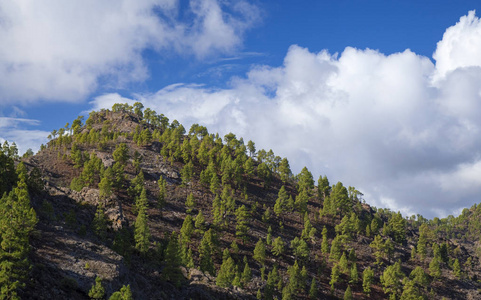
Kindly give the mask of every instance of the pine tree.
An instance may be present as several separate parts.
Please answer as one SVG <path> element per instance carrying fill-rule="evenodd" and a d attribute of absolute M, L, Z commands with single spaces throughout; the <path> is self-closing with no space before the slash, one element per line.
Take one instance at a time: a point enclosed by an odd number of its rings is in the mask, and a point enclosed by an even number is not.
<path fill-rule="evenodd" d="M 248 264 L 247 258 L 244 255 L 244 268 L 241 279 L 244 286 L 248 283 L 249 283 L 252 277 L 252 274 L 251 269 Z"/>
<path fill-rule="evenodd" d="M 107 221 L 105 215 L 104 208 L 103 204 L 99 202 L 92 224 L 92 228 L 94 232 L 101 240 L 105 240 L 107 231 Z"/>
<path fill-rule="evenodd" d="M 187 215 L 184 221 L 180 231 L 181 235 L 181 241 L 182 243 L 188 245 L 186 244 L 190 243 L 191 235 L 192 235 L 194 231 L 194 227 L 191 215 Z"/>
<path fill-rule="evenodd" d="M 214 264 L 212 260 L 213 251 L 212 246 L 213 246 L 212 237 L 212 229 L 209 229 L 209 230 L 205 232 L 199 248 L 200 270 L 204 272 L 208 272 L 213 276 L 215 276 L 215 273 Z"/>
<path fill-rule="evenodd" d="M 248 223 L 249 225 L 249 213 L 245 205 L 241 205 L 236 211 L 236 219 L 237 223 L 236 228 L 236 236 L 242 239 L 243 243 L 248 239 L 247 233 L 249 228 Z"/>
<path fill-rule="evenodd" d="M 188 184 L 191 180 L 193 176 L 194 172 L 194 169 L 192 161 L 189 161 L 188 163 L 184 165 L 185 166 L 181 169 L 181 173 L 182 183 L 184 185 Z"/>
<path fill-rule="evenodd" d="M 187 197 L 185 204 L 186 206 L 186 210 L 187 214 L 191 214 L 193 211 L 193 210 L 195 207 L 194 197 L 192 191 Z"/>
<path fill-rule="evenodd" d="M 458 278 L 462 277 L 461 276 L 461 266 L 459 262 L 459 259 L 456 258 L 453 264 L 453 269 L 454 275 Z"/>
<path fill-rule="evenodd" d="M 344 294 L 344 295 L 343 299 L 346 300 L 352 300 L 353 298 L 352 292 L 350 286 L 348 286 Z"/>
<path fill-rule="evenodd" d="M 382 263 L 382 259 L 384 255 L 384 251 L 383 253 L 384 248 L 384 244 L 380 235 L 376 235 L 374 240 L 370 245 L 370 246 L 375 252 L 374 251 L 374 255 L 376 258 L 376 263 L 377 265 L 381 265 Z"/>
<path fill-rule="evenodd" d="M 199 210 L 199 212 L 195 219 L 195 227 L 198 232 L 203 233 L 205 229 L 205 218 L 203 214 L 202 210 Z"/>
<path fill-rule="evenodd" d="M 91 299 L 103 299 L 105 295 L 105 289 L 102 284 L 102 280 L 101 278 L 97 276 L 95 280 L 95 283 L 89 291 L 88 295 L 90 298 Z"/>
<path fill-rule="evenodd" d="M 413 299 L 415 300 L 420 299 L 424 299 L 424 297 L 420 294 L 419 289 L 413 281 L 409 280 L 405 280 L 403 291 L 401 295 L 400 300 L 409 300 Z"/>
<path fill-rule="evenodd" d="M 330 191 L 330 187 L 329 182 L 326 176 L 322 177 L 321 175 L 318 180 L 318 197 L 321 202 L 322 205 L 324 200 L 324 199 L 329 196 Z"/>
<path fill-rule="evenodd" d="M 373 282 L 374 278 L 374 271 L 369 267 L 365 269 L 363 273 L 363 290 L 368 296 L 369 298 L 371 291 L 371 286 Z"/>
<path fill-rule="evenodd" d="M 6 191 L 0 201 L 0 298 L 5 299 L 18 299 L 17 290 L 25 285 L 23 282 L 27 277 L 30 264 L 28 260 L 28 255 L 30 248 L 29 241 L 29 237 L 37 222 L 37 217 L 35 212 L 31 206 L 26 182 L 27 178 L 26 170 L 22 162 L 17 166 L 17 174 L 9 174 L 18 178 L 17 186 L 8 193 Z M 8 166 L 9 159 L 7 157 L 7 167 L 13 170 L 13 166 Z M 9 181 L 2 182 L 8 189 Z"/>
<path fill-rule="evenodd" d="M 263 266 L 266 258 L 266 248 L 264 243 L 260 237 L 258 241 L 256 244 L 253 254 L 253 258 L 257 261 Z"/>
<path fill-rule="evenodd" d="M 337 235 L 336 236 L 333 240 L 331 246 L 329 258 L 332 261 L 339 261 L 339 260 L 341 257 L 341 244 L 340 237 L 341 236 Z"/>
<path fill-rule="evenodd" d="M 327 237 L 327 230 L 325 226 L 324 225 L 322 232 L 321 253 L 326 254 L 329 252 L 329 245 Z"/>
<path fill-rule="evenodd" d="M 307 190 L 303 189 L 296 197 L 295 200 L 295 204 L 296 208 L 301 215 L 302 217 L 307 211 L 307 204 L 309 199 L 309 195 Z"/>
<path fill-rule="evenodd" d="M 312 299 L 317 299 L 317 294 L 318 296 L 317 290 L 317 286 L 316 282 L 315 277 L 313 277 L 310 285 L 309 294 L 309 298 Z"/>
<path fill-rule="evenodd" d="M 288 197 L 289 197 L 286 191 L 284 186 L 282 186 L 278 193 L 278 196 L 275 203 L 274 208 L 274 213 L 278 216 L 280 216 L 285 210 L 287 205 Z"/>
<path fill-rule="evenodd" d="M 215 173 L 213 173 L 210 182 L 210 191 L 214 194 L 216 194 L 220 186 L 219 180 L 217 174 Z"/>
<path fill-rule="evenodd" d="M 331 279 L 329 283 L 331 287 L 332 290 L 334 290 L 334 286 L 339 280 L 341 273 L 339 265 L 336 262 L 333 267 L 331 271 Z"/>
<path fill-rule="evenodd" d="M 394 297 L 398 297 L 401 293 L 402 289 L 402 285 L 401 283 L 404 277 L 406 276 L 402 273 L 400 264 L 401 263 L 397 262 L 393 265 L 388 266 L 382 274 L 380 278 L 381 283 L 383 286 L 383 291 L 387 294 L 394 295 Z"/>
<path fill-rule="evenodd" d="M 331 205 L 333 205 L 337 210 L 338 208 L 340 213 L 341 217 L 351 212 L 351 202 L 348 196 L 348 192 L 341 182 L 339 182 L 335 185 L 334 185 L 330 194 L 330 201 L 332 201 Z"/>
<path fill-rule="evenodd" d="M 162 211 L 166 203 L 166 182 L 162 175 L 159 179 L 158 181 L 159 193 L 157 203 L 157 208 Z"/>
<path fill-rule="evenodd" d="M 105 199 L 109 198 L 112 194 L 113 183 L 113 179 L 114 175 L 112 170 L 110 167 L 105 170 L 101 180 L 99 184 L 99 196 L 101 199 Z"/>
<path fill-rule="evenodd" d="M 223 210 L 220 197 L 219 196 L 217 194 L 213 201 L 212 207 L 213 223 L 213 224 L 217 226 L 221 224 L 223 216 Z"/>
<path fill-rule="evenodd" d="M 299 265 L 297 261 L 297 259 L 292 266 L 288 268 L 287 272 L 289 276 L 289 282 L 288 287 L 291 292 L 293 292 L 297 290 L 300 286 L 301 282 L 300 281 L 300 274 Z"/>
<path fill-rule="evenodd" d="M 124 284 L 120 290 L 114 293 L 113 293 L 109 299 L 110 300 L 133 300 L 132 291 L 131 293 L 130 285 L 125 286 Z"/>
<path fill-rule="evenodd" d="M 232 283 L 234 279 L 236 274 L 235 271 L 235 264 L 234 260 L 230 257 L 228 249 L 225 249 L 223 262 L 218 273 L 216 280 L 216 284 L 221 287 L 229 287 Z"/>
<path fill-rule="evenodd" d="M 350 272 L 350 281 L 348 281 L 352 284 L 357 284 L 359 277 L 357 268 L 357 264 L 355 263 L 353 263 Z"/>
<path fill-rule="evenodd" d="M 170 281 L 176 285 L 176 286 L 180 286 L 182 275 L 180 268 L 179 268 L 182 262 L 181 254 L 181 250 L 179 245 L 179 241 L 177 237 L 177 232 L 172 232 L 169 242 L 165 251 L 165 258 L 164 260 L 165 266 L 163 270 L 163 275 L 166 280 Z"/>
<path fill-rule="evenodd" d="M 347 274 L 348 270 L 349 271 L 347 258 L 345 253 L 344 251 L 339 261 L 339 266 L 342 273 Z"/>
<path fill-rule="evenodd" d="M 434 257 L 431 261 L 429 265 L 429 272 L 432 277 L 436 280 L 441 276 L 440 259 L 436 257 Z"/>
<path fill-rule="evenodd" d="M 280 236 L 275 239 L 274 240 L 272 247 L 272 251 L 273 255 L 278 256 L 279 256 L 283 254 L 285 245 L 284 242 Z"/>
<path fill-rule="evenodd" d="M 311 237 L 311 233 L 313 236 L 315 233 L 315 228 L 312 226 L 308 216 L 308 215 L 307 211 L 304 215 L 304 227 L 302 232 L 301 235 L 302 238 L 307 240 L 307 239 Z"/>
<path fill-rule="evenodd" d="M 135 244 L 135 248 L 142 254 L 146 254 L 149 248 L 150 244 L 150 231 L 148 225 L 148 218 L 145 209 L 140 209 L 137 216 L 135 223 L 135 230 L 134 234 Z"/>
<path fill-rule="evenodd" d="M 244 170 L 245 174 L 249 177 L 253 177 L 252 176 L 254 172 L 254 163 L 252 159 L 253 158 L 249 158 L 245 161 L 244 166 Z"/>
<path fill-rule="evenodd" d="M 298 180 L 297 190 L 298 190 L 300 194 L 302 191 L 306 191 L 308 195 L 310 195 L 310 191 L 314 188 L 314 181 L 313 177 L 311 173 L 307 168 L 308 167 L 304 167 L 298 175 L 299 181 Z"/>
<path fill-rule="evenodd" d="M 418 266 L 410 273 L 409 277 L 412 281 L 414 283 L 422 287 L 424 287 L 428 285 L 429 283 L 429 279 L 423 268 L 419 266 Z"/>
<path fill-rule="evenodd" d="M 279 174 L 282 181 L 285 184 L 289 178 L 292 172 L 291 171 L 287 158 L 283 158 L 279 166 Z"/>

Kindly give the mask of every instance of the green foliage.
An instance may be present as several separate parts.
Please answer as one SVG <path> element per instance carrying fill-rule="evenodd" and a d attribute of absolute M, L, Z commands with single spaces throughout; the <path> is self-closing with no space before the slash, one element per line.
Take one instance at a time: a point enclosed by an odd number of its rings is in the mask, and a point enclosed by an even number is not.
<path fill-rule="evenodd" d="M 194 208 L 195 208 L 195 204 L 194 197 L 193 193 L 191 192 L 187 197 L 185 204 L 186 206 L 186 210 L 187 214 L 191 214 L 192 213 Z"/>
<path fill-rule="evenodd" d="M 237 223 L 236 228 L 236 236 L 240 238 L 245 242 L 247 239 L 247 233 L 249 228 L 248 223 L 249 225 L 249 213 L 245 205 L 241 205 L 236 211 L 236 219 Z"/>
<path fill-rule="evenodd" d="M 349 270 L 347 257 L 345 252 L 344 251 L 339 261 L 339 266 L 342 273 L 347 274 Z"/>
<path fill-rule="evenodd" d="M 381 283 L 383 287 L 383 291 L 388 294 L 393 295 L 396 297 L 400 296 L 402 292 L 402 285 L 401 283 L 405 276 L 405 274 L 401 271 L 401 267 L 399 262 L 397 262 L 393 265 L 388 266 L 382 274 L 380 278 Z"/>
<path fill-rule="evenodd" d="M 318 290 L 315 278 L 313 277 L 310 285 L 309 294 L 309 298 L 312 299 L 317 299 L 318 291 L 316 290 Z"/>
<path fill-rule="evenodd" d="M 275 239 L 274 240 L 272 247 L 272 251 L 273 255 L 278 256 L 282 255 L 284 252 L 285 244 L 281 237 L 280 236 Z"/>
<path fill-rule="evenodd" d="M 421 294 L 419 290 L 419 288 L 413 281 L 409 280 L 406 279 L 404 284 L 403 291 L 400 297 L 400 300 L 423 300 L 424 298 Z"/>
<path fill-rule="evenodd" d="M 364 270 L 363 275 L 363 285 L 362 283 L 364 293 L 366 293 L 369 297 L 371 292 L 371 287 L 373 283 L 374 277 L 374 271 L 369 267 L 368 267 Z"/>
<path fill-rule="evenodd" d="M 274 213 L 278 216 L 279 216 L 284 212 L 287 210 L 287 204 L 289 197 L 286 190 L 284 184 L 280 189 L 278 193 L 278 196 L 275 203 L 274 208 Z"/>
<path fill-rule="evenodd" d="M 231 258 L 227 249 L 225 249 L 226 254 L 224 257 L 223 262 L 218 273 L 216 280 L 216 285 L 220 286 L 221 287 L 227 287 L 231 286 L 236 274 L 235 271 L 235 263 L 233 259 Z"/>
<path fill-rule="evenodd" d="M 214 251 L 213 246 L 214 246 L 212 229 L 209 229 L 209 230 L 205 232 L 203 237 L 199 248 L 200 270 L 204 272 L 208 272 L 213 276 L 215 276 L 215 273 L 214 264 L 212 260 L 212 256 Z"/>
<path fill-rule="evenodd" d="M 298 211 L 301 215 L 304 215 L 307 211 L 307 205 L 309 198 L 308 190 L 304 189 L 300 191 L 300 193 L 296 196 L 295 201 L 295 206 Z"/>
<path fill-rule="evenodd" d="M 297 176 L 298 180 L 297 189 L 299 192 L 306 191 L 308 195 L 310 195 L 310 191 L 314 188 L 314 182 L 313 177 L 311 173 L 305 166 Z"/>
<path fill-rule="evenodd" d="M 162 175 L 159 179 L 158 181 L 159 193 L 157 201 L 157 208 L 160 210 L 162 210 L 166 203 L 166 182 Z"/>
<path fill-rule="evenodd" d="M 210 191 L 214 194 L 216 194 L 220 186 L 219 180 L 217 174 L 218 173 L 213 173 L 210 182 Z"/>
<path fill-rule="evenodd" d="M 114 182 L 113 183 L 114 177 L 113 171 L 109 166 L 104 172 L 100 182 L 98 186 L 99 188 L 99 195 L 100 199 L 105 199 L 109 198 L 112 194 L 112 190 Z"/>
<path fill-rule="evenodd" d="M 18 299 L 17 290 L 24 286 L 23 282 L 27 277 L 30 264 L 28 260 L 28 255 L 30 248 L 29 241 L 29 237 L 37 222 L 37 217 L 35 212 L 31 206 L 26 181 L 26 173 L 21 171 L 23 164 L 19 164 L 17 187 L 8 193 L 5 192 L 0 200 L 0 294 L 2 299 Z"/>
<path fill-rule="evenodd" d="M 262 265 L 264 264 L 266 257 L 266 247 L 263 241 L 259 238 L 258 242 L 256 244 L 253 254 L 253 258 L 257 261 Z"/>
<path fill-rule="evenodd" d="M 374 251 L 374 255 L 376 259 L 376 263 L 377 265 L 381 265 L 382 264 L 382 260 L 384 256 L 384 244 L 380 235 L 376 235 L 373 241 L 374 242 L 371 242 L 370 246 Z"/>
<path fill-rule="evenodd" d="M 335 235 L 337 236 L 333 239 L 331 246 L 329 258 L 332 261 L 339 261 L 339 260 L 341 257 L 341 238 L 339 235 Z"/>
<path fill-rule="evenodd" d="M 297 238 L 299 237 L 295 237 L 291 242 L 291 247 L 296 258 L 299 258 L 303 260 L 307 259 L 309 255 L 309 251 L 310 253 L 307 243 L 302 239 Z"/>
<path fill-rule="evenodd" d="M 190 182 L 194 174 L 194 167 L 192 161 L 189 161 L 189 162 L 185 164 L 181 170 L 181 172 L 182 184 L 186 185 L 187 184 Z"/>
<path fill-rule="evenodd" d="M 388 223 L 388 225 L 392 234 L 394 241 L 401 243 L 405 241 L 406 237 L 406 221 L 402 216 L 400 212 L 397 212 L 399 213 L 393 215 L 390 219 Z"/>
<path fill-rule="evenodd" d="M 433 257 L 429 265 L 429 272 L 432 277 L 436 280 L 437 278 L 438 280 L 441 275 L 441 271 L 440 260 L 438 257 Z"/>
<path fill-rule="evenodd" d="M 462 273 L 461 272 L 461 266 L 458 259 L 456 258 L 453 264 L 453 269 L 454 275 L 458 278 L 460 278 Z"/>
<path fill-rule="evenodd" d="M 252 277 L 252 273 L 251 269 L 248 264 L 247 258 L 244 255 L 244 268 L 242 274 L 241 280 L 243 284 L 244 285 L 248 284 L 250 281 Z"/>
<path fill-rule="evenodd" d="M 105 216 L 104 206 L 103 204 L 99 202 L 92 224 L 92 228 L 94 233 L 102 240 L 106 240 L 107 228 L 107 220 Z"/>
<path fill-rule="evenodd" d="M 350 271 L 350 277 L 349 275 L 350 281 L 348 281 L 352 284 L 357 284 L 357 283 L 359 280 L 359 276 L 357 268 L 357 264 L 355 263 L 353 263 L 351 268 Z"/>
<path fill-rule="evenodd" d="M 301 287 L 301 277 L 299 265 L 297 261 L 297 259 L 292 266 L 288 267 L 287 274 L 288 272 L 289 278 L 288 288 L 292 293 L 294 292 Z"/>
<path fill-rule="evenodd" d="M 413 269 L 414 270 L 410 273 L 409 277 L 414 284 L 416 284 L 421 287 L 426 287 L 429 283 L 429 279 L 423 268 L 419 266 Z"/>
<path fill-rule="evenodd" d="M 334 185 L 330 194 L 330 201 L 332 201 L 333 206 L 338 210 L 341 216 L 341 217 L 351 212 L 352 207 L 351 202 L 348 196 L 348 192 L 341 182 L 339 182 L 335 185 Z"/>
<path fill-rule="evenodd" d="M 121 165 L 125 165 L 127 162 L 129 158 L 128 149 L 127 145 L 125 143 L 121 143 L 117 145 L 116 148 L 113 153 L 113 157 L 115 161 L 120 163 Z"/>
<path fill-rule="evenodd" d="M 322 177 L 321 175 L 318 180 L 318 198 L 322 201 L 327 197 L 329 196 L 331 188 L 330 187 L 329 182 L 326 176 Z"/>
<path fill-rule="evenodd" d="M 133 300 L 132 291 L 131 293 L 130 285 L 125 286 L 124 284 L 120 290 L 114 293 L 113 293 L 109 299 L 110 300 Z"/>
<path fill-rule="evenodd" d="M 264 179 L 264 187 L 270 186 L 269 185 L 272 178 L 272 173 L 270 169 L 267 165 L 266 163 L 260 163 L 257 167 L 257 174 L 263 181 Z"/>
<path fill-rule="evenodd" d="M 178 238 L 175 230 L 171 235 L 169 242 L 165 251 L 165 256 L 164 263 L 165 265 L 163 271 L 163 276 L 166 280 L 170 281 L 176 285 L 176 286 L 180 286 L 182 278 L 182 274 L 180 268 L 179 268 L 182 262 L 181 251 Z"/>
<path fill-rule="evenodd" d="M 142 254 L 146 254 L 149 248 L 150 244 L 150 236 L 151 238 L 150 230 L 148 224 L 148 218 L 146 213 L 146 209 L 140 208 L 135 223 L 135 231 L 134 235 L 135 243 L 135 248 Z"/>
<path fill-rule="evenodd" d="M 350 286 L 348 286 L 344 294 L 344 295 L 343 299 L 346 300 L 352 300 L 353 298 L 352 292 Z"/>
<path fill-rule="evenodd" d="M 180 231 L 181 235 L 181 241 L 183 244 L 187 244 L 190 243 L 191 237 L 194 231 L 194 227 L 193 222 L 191 215 L 187 215 L 184 221 Z"/>
<path fill-rule="evenodd" d="M 102 280 L 101 278 L 97 276 L 95 280 L 95 283 L 90 290 L 89 289 L 88 295 L 90 298 L 91 299 L 103 299 L 105 295 L 105 289 L 102 284 Z"/>
<path fill-rule="evenodd" d="M 321 253 L 326 254 L 329 252 L 329 244 L 327 236 L 327 230 L 325 226 L 324 225 L 322 232 Z"/>
<path fill-rule="evenodd" d="M 339 265 L 336 262 L 333 267 L 331 271 L 331 279 L 329 283 L 331 287 L 332 290 L 334 290 L 334 288 L 335 284 L 339 282 L 340 277 L 341 273 Z"/>
<path fill-rule="evenodd" d="M 199 212 L 195 219 L 195 227 L 199 232 L 203 233 L 205 229 L 205 218 L 203 214 L 202 210 L 199 210 Z"/>
<path fill-rule="evenodd" d="M 284 184 L 287 183 L 288 180 L 292 174 L 287 158 L 283 158 L 279 166 L 279 172 L 280 178 Z"/>

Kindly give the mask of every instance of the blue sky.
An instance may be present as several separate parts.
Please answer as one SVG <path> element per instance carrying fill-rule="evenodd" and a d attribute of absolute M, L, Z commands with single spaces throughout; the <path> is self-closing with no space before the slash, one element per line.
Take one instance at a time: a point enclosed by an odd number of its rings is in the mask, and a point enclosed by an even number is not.
<path fill-rule="evenodd" d="M 288 157 L 295 173 L 306 164 L 315 176 L 327 174 L 332 184 L 338 181 L 358 187 L 368 202 L 408 214 L 419 213 L 429 217 L 457 214 L 460 209 L 478 202 L 481 189 L 481 115 L 481 26 L 477 14 L 481 5 L 476 1 L 248 1 L 195 0 L 51 1 L 39 4 L 35 1 L 0 1 L 0 140 L 16 141 L 22 152 L 29 148 L 37 149 L 52 129 L 60 127 L 92 109 L 107 107 L 118 101 L 138 101 L 186 124 L 201 123 L 222 134 L 232 132 L 256 142 L 259 148 L 273 149 L 276 154 Z"/>

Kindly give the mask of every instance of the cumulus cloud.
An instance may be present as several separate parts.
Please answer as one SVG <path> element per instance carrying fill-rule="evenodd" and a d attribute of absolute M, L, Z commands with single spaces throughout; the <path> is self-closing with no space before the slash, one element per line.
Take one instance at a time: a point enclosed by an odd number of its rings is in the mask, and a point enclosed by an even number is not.
<path fill-rule="evenodd" d="M 477 66 L 481 66 L 481 57 L 479 54 L 479 50 L 481 47 L 481 21 L 475 14 L 475 10 L 468 12 L 468 15 L 461 17 L 458 23 L 448 28 L 445 32 L 441 41 L 437 43 L 437 48 L 433 56 L 436 61 L 437 70 L 436 77 L 444 77 L 446 74 L 459 68 Z"/>
<path fill-rule="evenodd" d="M 281 66 L 255 66 L 242 78 L 232 78 L 229 89 L 220 89 L 184 84 L 169 86 L 154 94 L 134 95 L 135 99 L 188 126 L 193 123 L 205 124 L 214 132 L 225 134 L 231 131 L 257 143 L 258 148 L 272 148 L 276 154 L 289 158 L 293 171 L 298 172 L 305 165 L 317 176 L 325 173 L 333 184 L 338 181 L 354 186 L 364 193 L 367 201 L 377 206 L 399 210 L 405 214 L 420 213 L 428 217 L 445 216 L 479 201 L 481 190 L 481 98 L 481 64 L 480 21 L 471 11 L 455 25 L 448 28 L 434 55 L 436 63 L 409 50 L 388 55 L 369 49 L 362 50 L 348 47 L 341 54 L 331 54 L 326 50 L 316 53 L 295 45 L 290 47 Z"/>
<path fill-rule="evenodd" d="M 241 45 L 243 33 L 259 19 L 258 8 L 244 1 L 233 2 L 210 0 L 205 1 L 191 0 L 187 12 L 181 12 L 179 3 L 175 0 L 66 1 L 52 0 L 42 2 L 27 0 L 12 1 L 0 0 L 0 100 L 3 104 L 43 100 L 72 101 L 82 100 L 96 89 L 100 82 L 118 87 L 130 82 L 144 80 L 149 74 L 142 56 L 143 50 L 150 49 L 163 53 L 173 52 L 203 58 L 216 53 L 230 53 Z"/>
<path fill-rule="evenodd" d="M 37 126 L 41 123 L 37 120 L 11 117 L 0 117 L 0 143 L 7 141 L 11 144 L 15 142 L 18 148 L 20 155 L 26 152 L 29 148 L 35 151 L 39 150 L 40 145 L 47 142 L 47 137 L 50 133 L 45 131 L 39 130 L 31 130 L 23 129 L 23 127 L 28 126 Z"/>

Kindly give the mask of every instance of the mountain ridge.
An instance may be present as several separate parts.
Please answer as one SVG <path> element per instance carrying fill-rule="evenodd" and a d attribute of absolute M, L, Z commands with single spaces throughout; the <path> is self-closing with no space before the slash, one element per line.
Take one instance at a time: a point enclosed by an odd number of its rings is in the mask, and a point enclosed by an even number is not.
<path fill-rule="evenodd" d="M 225 135 L 224 141 L 217 135 L 209 134 L 205 127 L 194 124 L 187 133 L 182 125 L 137 103 L 132 106 L 117 103 L 109 110 L 91 112 L 84 125 L 81 117 L 52 133 L 51 139 L 36 155 L 21 158 L 38 190 L 29 188 L 32 205 L 40 219 L 31 236 L 31 272 L 19 294 L 24 298 L 44 299 L 54 297 L 86 300 L 96 277 L 102 277 L 106 296 L 110 296 L 128 284 L 135 299 L 179 299 L 262 298 L 305 299 L 309 298 L 334 299 L 352 297 L 359 299 L 431 299 L 444 297 L 452 299 L 479 297 L 479 246 L 475 241 L 479 231 L 478 206 L 465 210 L 460 217 L 428 220 L 421 216 L 405 218 L 399 213 L 371 207 L 360 198 L 360 192 L 341 183 L 330 185 L 326 177 L 320 177 L 317 187 L 307 167 L 294 177 L 287 160 L 274 155 L 272 151 L 256 150 L 253 142 L 246 143 L 232 134 Z M 141 218 L 146 218 L 146 247 L 141 248 L 142 238 L 138 233 Z M 462 261 L 462 275 L 455 275 L 455 260 Z M 246 264 L 251 271 L 251 280 L 242 280 Z M 370 284 L 362 274 L 374 271 Z M 211 266 L 205 255 L 210 247 Z M 206 221 L 195 224 L 200 214 Z"/>

